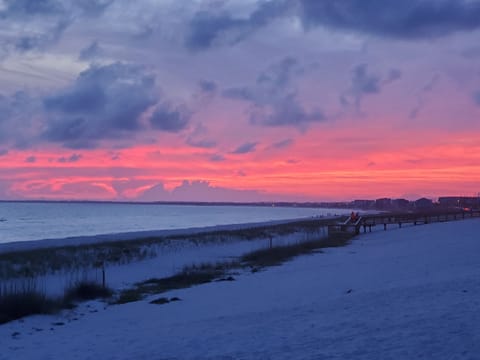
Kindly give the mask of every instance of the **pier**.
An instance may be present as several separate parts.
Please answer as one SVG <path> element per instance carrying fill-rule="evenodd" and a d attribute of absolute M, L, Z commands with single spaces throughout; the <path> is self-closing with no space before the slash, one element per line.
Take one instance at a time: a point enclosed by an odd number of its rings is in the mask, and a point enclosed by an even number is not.
<path fill-rule="evenodd" d="M 395 212 L 375 214 L 367 214 L 360 216 L 356 219 L 349 217 L 342 221 L 335 222 L 328 225 L 328 229 L 329 233 L 334 232 L 346 232 L 359 234 L 363 231 L 364 233 L 372 231 L 372 227 L 378 226 L 382 226 L 385 231 L 390 228 L 395 227 L 400 228 L 405 225 L 409 225 L 414 226 L 424 224 L 461 220 L 471 218 L 480 217 L 480 209 L 475 210 L 435 210 L 427 211 L 405 212 Z"/>

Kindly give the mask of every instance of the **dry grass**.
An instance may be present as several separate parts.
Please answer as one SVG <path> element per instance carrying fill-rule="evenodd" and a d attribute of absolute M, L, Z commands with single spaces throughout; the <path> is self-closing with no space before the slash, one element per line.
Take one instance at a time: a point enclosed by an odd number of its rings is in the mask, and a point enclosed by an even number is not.
<path fill-rule="evenodd" d="M 66 289 L 63 297 L 48 297 L 44 291 L 38 289 L 34 279 L 28 279 L 19 284 L 7 286 L 6 285 L 0 286 L 0 324 L 8 322 L 28 316 L 38 314 L 51 314 L 56 313 L 64 309 L 68 309 L 75 307 L 74 302 L 110 297 L 113 292 L 97 283 L 82 281 Z"/>
<path fill-rule="evenodd" d="M 116 301 L 117 304 L 121 304 L 140 300 L 149 295 L 163 293 L 172 290 L 187 288 L 193 286 L 211 282 L 224 276 L 231 270 L 240 267 L 240 264 L 236 262 L 227 262 L 223 263 L 215 263 L 213 264 L 207 263 L 199 265 L 186 267 L 181 271 L 173 276 L 162 278 L 153 278 L 136 284 L 132 288 L 121 291 Z"/>
<path fill-rule="evenodd" d="M 314 238 L 317 232 L 331 220 L 319 219 L 307 219 L 272 225 L 262 225 L 241 229 L 207 231 L 194 234 L 173 235 L 160 237 L 149 237 L 132 240 L 112 241 L 107 242 L 74 246 L 64 246 L 45 249 L 0 253 L 0 279 L 31 277 L 62 271 L 72 271 L 80 269 L 93 269 L 102 264 L 124 264 L 142 260 L 156 256 L 161 246 L 172 242 L 183 241 L 195 244 L 222 243 L 237 241 L 245 241 L 274 238 L 299 232 L 303 232 L 308 236 Z"/>
<path fill-rule="evenodd" d="M 173 290 L 186 288 L 215 281 L 230 281 L 234 279 L 228 275 L 235 270 L 240 270 L 248 268 L 256 269 L 271 266 L 279 265 L 298 256 L 314 252 L 322 248 L 343 246 L 348 244 L 353 235 L 349 234 L 334 234 L 327 238 L 286 246 L 269 248 L 256 251 L 247 254 L 241 257 L 239 261 L 218 263 L 209 263 L 193 266 L 186 267 L 178 273 L 172 276 L 164 278 L 154 278 L 135 284 L 132 288 L 121 291 L 115 303 L 120 304 L 142 300 L 148 295 L 159 294 Z"/>
<path fill-rule="evenodd" d="M 354 235 L 345 233 L 339 233 L 328 236 L 328 238 L 311 241 L 285 246 L 258 250 L 247 254 L 241 257 L 241 262 L 255 268 L 279 265 L 298 256 L 303 255 L 317 251 L 323 248 L 343 246 L 347 245 L 353 236 Z"/>

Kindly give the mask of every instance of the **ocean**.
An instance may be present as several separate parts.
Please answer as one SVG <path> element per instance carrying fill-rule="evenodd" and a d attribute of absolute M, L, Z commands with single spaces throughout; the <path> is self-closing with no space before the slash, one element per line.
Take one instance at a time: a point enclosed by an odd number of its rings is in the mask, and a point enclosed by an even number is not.
<path fill-rule="evenodd" d="M 0 202 L 0 243 L 49 239 L 60 239 L 69 237 L 86 236 L 144 231 L 182 229 L 220 225 L 237 224 L 303 218 L 347 213 L 347 210 L 333 209 L 287 207 L 247 206 L 226 206 L 184 205 L 108 203 L 18 202 Z"/>

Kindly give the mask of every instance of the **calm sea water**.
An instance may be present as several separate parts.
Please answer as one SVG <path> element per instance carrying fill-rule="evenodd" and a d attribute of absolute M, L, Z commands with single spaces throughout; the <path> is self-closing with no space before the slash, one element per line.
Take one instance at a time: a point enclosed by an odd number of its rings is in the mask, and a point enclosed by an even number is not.
<path fill-rule="evenodd" d="M 90 236 L 104 234 L 156 230 L 177 229 L 278 220 L 291 219 L 341 213 L 338 209 L 299 208 L 289 207 L 225 206 L 164 205 L 150 204 L 80 203 L 6 203 L 0 203 L 0 243 L 5 243 L 17 241 L 63 238 L 75 236 Z"/>

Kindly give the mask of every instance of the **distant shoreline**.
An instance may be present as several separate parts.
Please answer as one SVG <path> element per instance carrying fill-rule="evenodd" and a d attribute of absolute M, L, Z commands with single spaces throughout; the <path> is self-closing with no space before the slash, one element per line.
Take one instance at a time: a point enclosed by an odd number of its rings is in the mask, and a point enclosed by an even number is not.
<path fill-rule="evenodd" d="M 143 201 L 114 201 L 92 200 L 0 200 L 0 203 L 38 203 L 69 204 L 112 204 L 135 205 L 163 205 L 196 206 L 240 206 L 279 207 L 294 207 L 317 208 L 328 208 L 334 207 L 333 203 L 313 202 L 207 202 L 185 201 L 153 201 L 149 202 Z"/>

